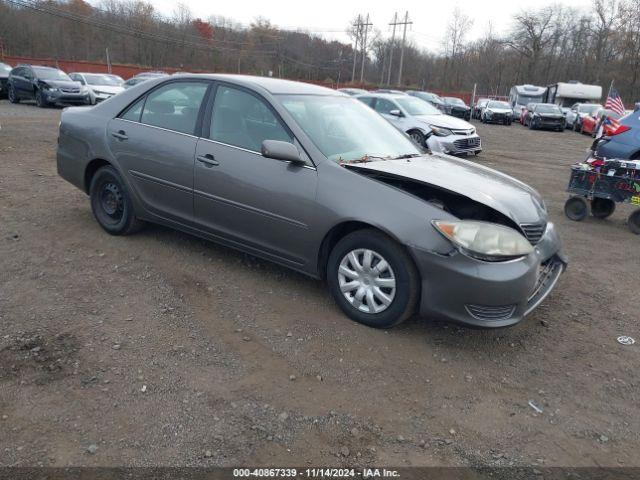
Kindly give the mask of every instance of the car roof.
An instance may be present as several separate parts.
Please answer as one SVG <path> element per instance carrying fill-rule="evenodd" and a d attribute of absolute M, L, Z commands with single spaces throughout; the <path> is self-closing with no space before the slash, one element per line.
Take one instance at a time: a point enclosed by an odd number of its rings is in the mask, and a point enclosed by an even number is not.
<path fill-rule="evenodd" d="M 370 92 L 369 93 L 361 95 L 357 97 L 368 97 L 383 98 L 395 100 L 400 99 L 406 99 L 408 95 L 402 94 L 386 93 L 382 93 Z"/>
<path fill-rule="evenodd" d="M 340 96 L 349 97 L 345 93 L 325 87 L 307 83 L 268 77 L 232 74 L 190 74 L 181 76 L 181 79 L 190 78 L 202 78 L 221 81 L 226 81 L 250 88 L 260 87 L 272 94 L 289 94 L 324 95 Z"/>

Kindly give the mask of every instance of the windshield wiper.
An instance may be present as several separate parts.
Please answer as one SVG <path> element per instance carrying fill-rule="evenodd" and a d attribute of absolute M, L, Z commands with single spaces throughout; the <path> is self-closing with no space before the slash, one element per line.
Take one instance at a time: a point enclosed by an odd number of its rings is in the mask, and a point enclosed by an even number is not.
<path fill-rule="evenodd" d="M 339 162 L 341 164 L 348 164 L 365 163 L 369 162 L 373 160 L 389 160 L 393 158 L 389 157 L 385 157 L 373 155 L 369 155 L 368 154 L 364 155 L 360 158 L 350 160 L 346 160 L 340 159 Z"/>

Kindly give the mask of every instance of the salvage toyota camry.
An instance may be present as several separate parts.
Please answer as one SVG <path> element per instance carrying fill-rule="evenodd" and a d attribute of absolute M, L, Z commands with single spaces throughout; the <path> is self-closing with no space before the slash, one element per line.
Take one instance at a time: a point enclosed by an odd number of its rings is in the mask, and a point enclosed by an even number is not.
<path fill-rule="evenodd" d="M 414 315 L 437 317 L 473 326 L 496 327 L 516 324 L 551 292 L 566 265 L 556 228 L 549 222 L 544 202 L 536 191 L 515 179 L 471 162 L 443 155 L 426 153 L 369 107 L 339 92 L 316 86 L 277 79 L 230 75 L 185 75 L 148 80 L 92 108 L 72 107 L 62 111 L 57 154 L 58 174 L 87 193 L 97 222 L 111 235 L 134 233 L 144 222 L 159 223 L 257 255 L 312 276 L 325 279 L 337 304 L 351 319 L 373 327 L 390 327 Z"/>

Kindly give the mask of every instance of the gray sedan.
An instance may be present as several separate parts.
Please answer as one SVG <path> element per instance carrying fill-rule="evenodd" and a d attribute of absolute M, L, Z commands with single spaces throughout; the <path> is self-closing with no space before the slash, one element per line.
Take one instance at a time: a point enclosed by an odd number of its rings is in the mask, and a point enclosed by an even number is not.
<path fill-rule="evenodd" d="M 477 326 L 496 327 L 517 323 L 550 293 L 565 267 L 559 237 L 537 192 L 517 180 L 487 168 L 441 154 L 425 154 L 410 139 L 358 100 L 322 87 L 277 79 L 230 75 L 187 75 L 148 80 L 91 109 L 69 108 L 62 112 L 57 157 L 59 175 L 89 194 L 93 215 L 106 232 L 117 236 L 133 233 L 147 221 L 162 224 L 257 255 L 317 278 L 325 279 L 337 304 L 351 319 L 375 327 L 390 327 L 416 314 Z"/>

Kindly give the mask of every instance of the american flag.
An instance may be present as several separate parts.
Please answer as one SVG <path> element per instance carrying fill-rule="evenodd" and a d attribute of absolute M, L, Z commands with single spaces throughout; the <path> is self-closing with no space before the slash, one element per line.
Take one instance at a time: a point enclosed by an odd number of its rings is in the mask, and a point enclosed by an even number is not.
<path fill-rule="evenodd" d="M 610 110 L 616 113 L 621 116 L 624 115 L 625 110 L 624 105 L 622 101 L 620 96 L 616 90 L 612 88 L 609 93 L 605 105 L 605 109 Z"/>

